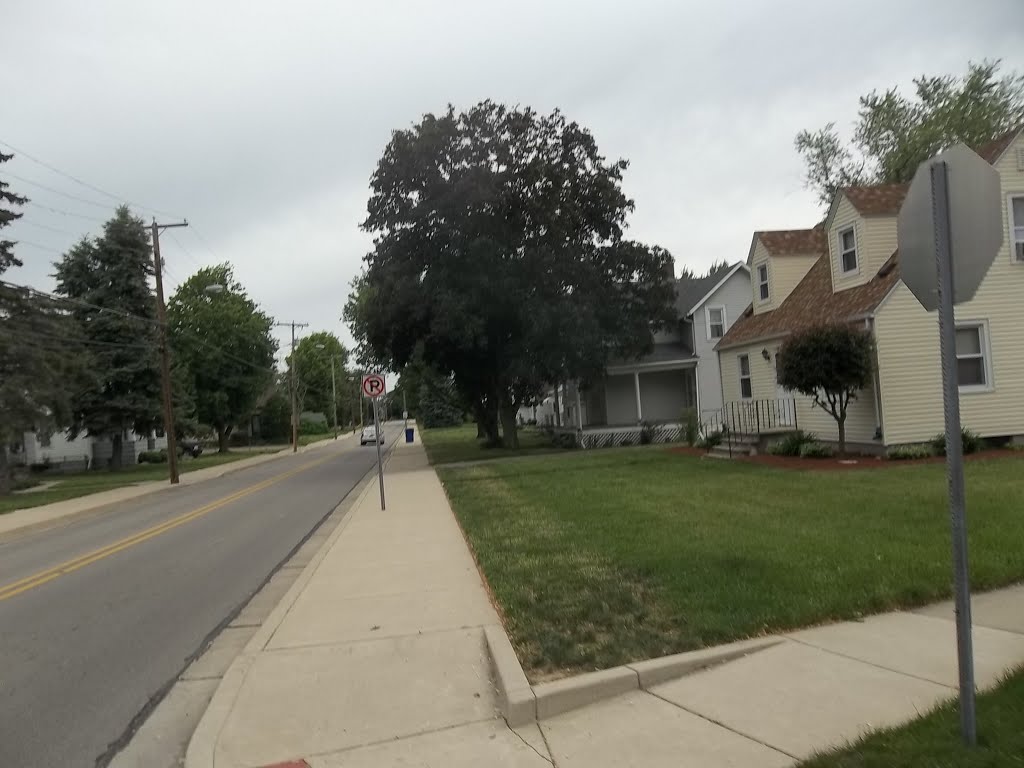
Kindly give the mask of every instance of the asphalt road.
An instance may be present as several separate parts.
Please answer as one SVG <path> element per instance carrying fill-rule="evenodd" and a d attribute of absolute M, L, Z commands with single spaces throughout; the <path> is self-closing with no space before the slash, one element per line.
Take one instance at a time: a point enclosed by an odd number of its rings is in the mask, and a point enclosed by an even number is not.
<path fill-rule="evenodd" d="M 257 591 L 272 572 L 340 502 L 375 464 L 376 450 L 350 440 L 279 459 L 191 486 L 172 488 L 74 520 L 65 525 L 0 542 L 0 766 L 26 768 L 90 768 L 109 759 L 141 711 L 173 681 L 210 637 Z M 386 429 L 388 446 L 399 436 L 400 427 Z"/>

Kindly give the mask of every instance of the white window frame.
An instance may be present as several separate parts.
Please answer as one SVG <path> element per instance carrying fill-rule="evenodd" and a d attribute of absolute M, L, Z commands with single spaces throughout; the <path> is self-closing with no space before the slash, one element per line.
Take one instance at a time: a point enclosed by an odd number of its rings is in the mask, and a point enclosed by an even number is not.
<path fill-rule="evenodd" d="M 755 269 L 757 275 L 757 299 L 759 304 L 769 303 L 771 299 L 770 280 L 770 270 L 768 262 L 762 262 L 757 265 Z M 767 287 L 766 296 L 762 296 L 761 289 L 762 286 Z M 760 273 L 762 268 L 764 269 L 765 278 L 762 282 Z"/>
<path fill-rule="evenodd" d="M 837 233 L 838 270 L 840 275 L 846 277 L 859 274 L 861 261 L 859 251 L 859 246 L 855 224 L 840 229 Z M 845 264 L 844 257 L 851 250 L 844 250 L 843 237 L 847 232 L 852 233 L 854 243 L 852 251 L 856 263 L 853 269 L 846 269 Z"/>
<path fill-rule="evenodd" d="M 722 338 L 728 330 L 726 307 L 723 305 L 705 306 L 706 330 L 708 342 L 715 341 Z M 711 314 L 714 311 L 721 311 L 721 321 L 722 333 L 718 336 L 713 336 L 711 329 L 712 325 Z"/>
<path fill-rule="evenodd" d="M 737 356 L 739 391 L 741 400 L 753 400 L 752 371 L 749 354 L 741 354 Z M 743 393 L 743 385 L 744 380 L 748 381 L 750 394 L 745 396 Z M 747 374 L 743 374 L 743 367 L 742 362 L 745 358 L 747 362 Z"/>
<path fill-rule="evenodd" d="M 1012 263 L 1024 265 L 1024 221 L 1016 222 L 1014 216 L 1013 205 L 1014 199 L 1019 199 L 1024 200 L 1024 192 L 1012 192 L 1007 195 L 1007 205 L 1009 245 L 1010 258 Z M 1018 242 L 1021 246 L 1022 255 L 1018 255 Z M 1018 237 L 1017 230 L 1021 230 Z"/>
<path fill-rule="evenodd" d="M 978 329 L 980 336 L 979 341 L 980 355 L 982 359 L 985 383 L 978 385 L 959 385 L 959 392 L 965 394 L 993 392 L 994 388 L 991 345 L 988 320 L 982 319 L 980 320 L 964 320 L 956 322 L 956 330 L 974 328 Z M 961 355 L 956 354 L 957 361 L 961 360 Z M 965 354 L 965 358 L 970 357 Z"/>

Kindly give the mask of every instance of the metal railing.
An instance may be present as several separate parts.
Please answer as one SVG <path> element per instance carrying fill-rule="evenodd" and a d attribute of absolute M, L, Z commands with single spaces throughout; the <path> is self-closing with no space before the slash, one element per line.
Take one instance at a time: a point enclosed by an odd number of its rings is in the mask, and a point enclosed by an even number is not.
<path fill-rule="evenodd" d="M 738 443 L 736 435 L 749 435 L 759 437 L 766 432 L 793 431 L 798 429 L 796 401 L 792 398 L 769 399 L 734 401 L 726 404 L 718 414 L 709 414 L 702 419 L 702 429 L 705 433 L 714 432 L 721 433 L 730 457 L 733 455 L 733 447 Z"/>

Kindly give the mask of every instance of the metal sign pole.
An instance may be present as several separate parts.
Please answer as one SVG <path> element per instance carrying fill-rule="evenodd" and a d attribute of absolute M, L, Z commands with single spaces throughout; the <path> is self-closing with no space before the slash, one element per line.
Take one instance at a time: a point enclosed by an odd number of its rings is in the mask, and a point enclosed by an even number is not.
<path fill-rule="evenodd" d="M 385 511 L 385 497 L 384 482 L 382 468 L 382 463 L 381 442 L 380 437 L 383 433 L 379 418 L 379 408 L 378 406 L 379 398 L 373 398 L 373 407 L 375 430 L 375 438 L 377 453 L 378 474 L 379 484 L 381 510 Z"/>
<path fill-rule="evenodd" d="M 956 354 L 956 333 L 954 311 L 954 290 L 951 245 L 948 167 L 945 162 L 937 162 L 931 166 L 931 179 L 935 209 L 934 216 L 939 307 L 938 311 L 943 387 L 947 475 L 949 490 L 959 674 L 959 698 L 963 741 L 973 747 L 977 742 L 969 574 L 962 444 Z"/>

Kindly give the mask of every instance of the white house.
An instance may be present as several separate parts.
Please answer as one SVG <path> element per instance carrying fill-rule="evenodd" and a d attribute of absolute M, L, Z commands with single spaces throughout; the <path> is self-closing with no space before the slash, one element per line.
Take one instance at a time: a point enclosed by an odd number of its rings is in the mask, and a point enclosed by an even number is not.
<path fill-rule="evenodd" d="M 50 432 L 43 430 L 23 432 L 20 456 L 15 453 L 14 460 L 22 460 L 26 465 L 39 464 L 62 465 L 67 468 L 81 469 L 104 465 L 112 456 L 112 444 L 108 438 L 91 437 L 82 433 L 72 440 L 65 431 Z M 152 432 L 147 436 L 128 431 L 122 443 L 122 464 L 127 465 L 136 463 L 138 455 L 144 451 L 159 450 L 167 448 L 167 440 L 165 435 Z"/>

